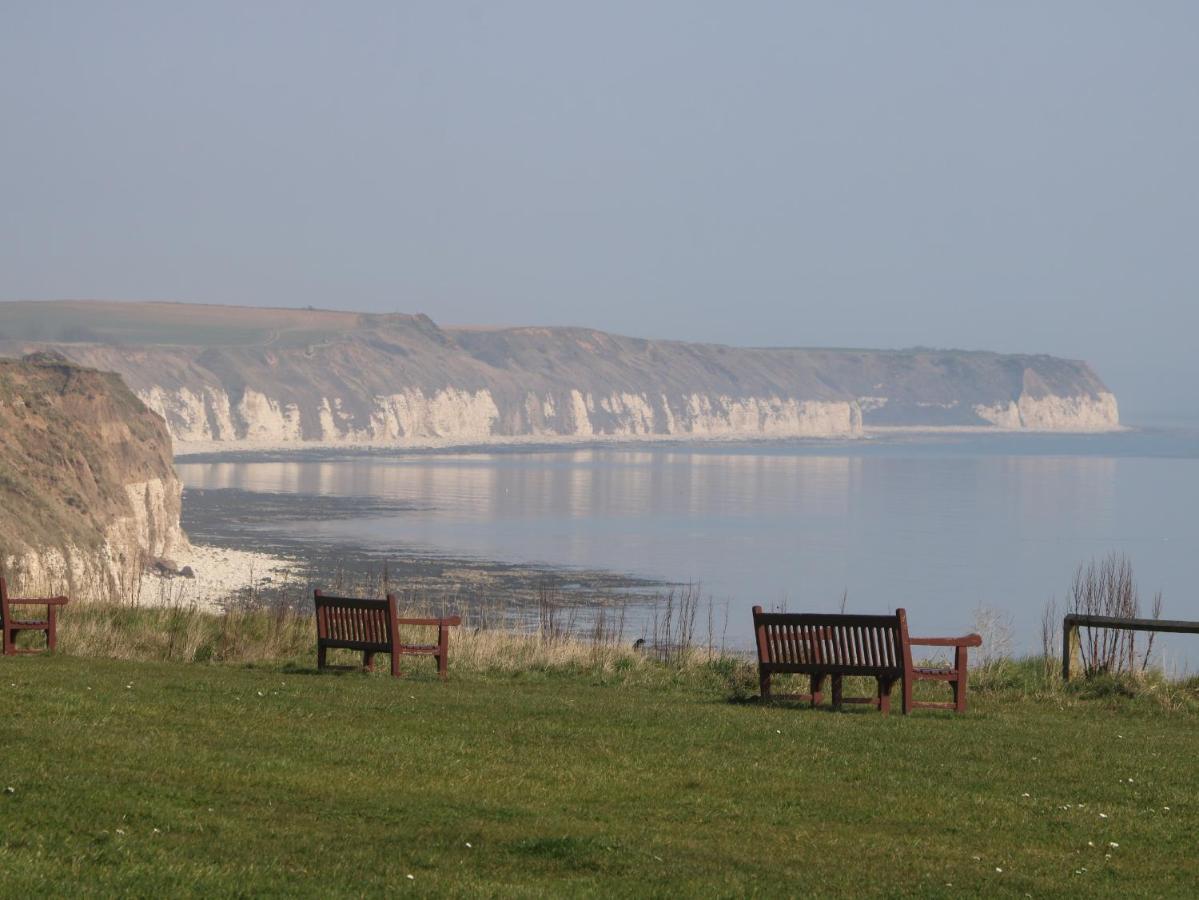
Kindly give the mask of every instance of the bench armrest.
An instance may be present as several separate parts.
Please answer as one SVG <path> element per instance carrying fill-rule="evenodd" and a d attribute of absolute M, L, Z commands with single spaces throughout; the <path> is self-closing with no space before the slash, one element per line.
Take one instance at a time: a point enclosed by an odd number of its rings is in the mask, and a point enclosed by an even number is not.
<path fill-rule="evenodd" d="M 44 598 L 8 598 L 6 602 L 10 605 L 44 605 L 48 607 L 55 606 L 65 606 L 69 601 L 68 597 L 63 596 L 58 597 Z"/>
<path fill-rule="evenodd" d="M 980 635 L 973 633 L 959 637 L 909 637 L 907 642 L 911 645 L 930 646 L 976 647 L 981 646 L 982 640 Z"/>

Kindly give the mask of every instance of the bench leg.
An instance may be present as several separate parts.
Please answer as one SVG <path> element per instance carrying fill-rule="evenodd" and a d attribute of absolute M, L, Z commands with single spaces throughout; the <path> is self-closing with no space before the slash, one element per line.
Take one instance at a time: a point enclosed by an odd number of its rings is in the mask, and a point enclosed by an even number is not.
<path fill-rule="evenodd" d="M 326 667 L 327 661 L 327 649 L 323 646 L 318 646 L 317 657 L 317 661 L 318 669 L 322 669 Z"/>
<path fill-rule="evenodd" d="M 391 666 L 391 676 L 397 678 L 401 677 L 400 660 L 400 654 L 394 651 L 390 654 Z"/>
<path fill-rule="evenodd" d="M 810 682 L 811 705 L 815 707 L 819 705 L 823 698 L 822 688 L 826 675 L 811 675 Z"/>
<path fill-rule="evenodd" d="M 951 683 L 956 713 L 964 713 L 966 709 L 967 687 L 967 647 L 957 647 L 955 655 L 955 665 L 957 676 L 955 680 Z"/>
<path fill-rule="evenodd" d="M 902 686 L 901 693 L 902 699 L 901 706 L 902 712 L 905 716 L 910 713 L 912 709 L 913 695 L 913 677 L 905 674 L 902 680 Z"/>
<path fill-rule="evenodd" d="M 843 696 L 843 676 L 835 675 L 831 677 L 832 691 L 832 703 L 834 708 L 840 710 L 843 704 L 842 700 Z"/>
<path fill-rule="evenodd" d="M 368 672 L 374 671 L 374 662 L 375 652 L 365 651 L 363 653 L 363 669 Z"/>
<path fill-rule="evenodd" d="M 443 681 L 447 680 L 448 650 L 448 628 L 439 625 L 438 644 L 438 652 L 436 656 L 438 668 L 438 676 Z"/>
<path fill-rule="evenodd" d="M 893 687 L 894 681 L 881 678 L 877 679 L 878 701 L 878 706 L 881 712 L 884 716 L 889 715 L 890 709 L 891 692 Z"/>
<path fill-rule="evenodd" d="M 771 674 L 760 671 L 759 681 L 760 687 L 760 696 L 763 701 L 767 701 L 771 699 Z"/>

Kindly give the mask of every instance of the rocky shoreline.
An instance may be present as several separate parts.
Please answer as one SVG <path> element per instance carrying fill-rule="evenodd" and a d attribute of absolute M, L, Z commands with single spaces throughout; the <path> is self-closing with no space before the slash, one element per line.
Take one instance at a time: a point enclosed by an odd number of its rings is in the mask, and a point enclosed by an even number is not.
<path fill-rule="evenodd" d="M 176 563 L 193 567 L 196 579 L 144 575 L 143 593 L 170 603 L 180 597 L 217 608 L 282 604 L 302 609 L 310 607 L 312 588 L 378 595 L 386 589 L 400 594 L 410 606 L 491 606 L 517 612 L 535 609 L 548 595 L 569 606 L 644 602 L 672 585 L 623 573 L 517 563 L 418 551 L 406 546 L 375 548 L 346 543 L 308 540 L 288 528 L 291 523 L 390 514 L 408 507 L 372 498 L 287 494 L 262 494 L 236 489 L 188 489 L 183 494 L 183 527 L 194 542 L 195 557 L 179 556 Z"/>

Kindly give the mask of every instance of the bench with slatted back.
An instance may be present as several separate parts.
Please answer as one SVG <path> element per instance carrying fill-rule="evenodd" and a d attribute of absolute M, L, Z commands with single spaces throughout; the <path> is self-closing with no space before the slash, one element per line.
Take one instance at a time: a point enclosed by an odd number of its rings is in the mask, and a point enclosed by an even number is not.
<path fill-rule="evenodd" d="M 941 638 L 911 638 L 908 633 L 905 609 L 898 609 L 893 616 L 875 615 L 765 613 L 759 605 L 753 609 L 762 699 L 769 700 L 772 696 L 810 701 L 814 706 L 822 702 L 824 680 L 831 677 L 833 706 L 840 707 L 842 703 L 868 703 L 888 714 L 892 688 L 897 681 L 903 681 L 902 708 L 904 715 L 916 708 L 950 709 L 963 713 L 966 708 L 967 672 L 967 647 L 982 645 L 979 634 Z M 944 666 L 915 666 L 912 657 L 912 646 L 955 647 L 953 664 Z M 953 703 L 916 701 L 913 696 L 915 683 L 922 680 L 946 682 L 952 690 Z M 809 693 L 803 694 L 771 695 L 771 677 L 776 674 L 809 675 Z M 874 697 L 844 697 L 842 688 L 844 676 L 874 677 L 877 689 Z"/>
<path fill-rule="evenodd" d="M 399 618 L 395 594 L 388 593 L 385 600 L 334 597 L 317 590 L 313 592 L 316 612 L 318 668 L 326 668 L 327 649 L 347 649 L 363 652 L 363 668 L 372 671 L 375 653 L 389 653 L 391 658 L 391 673 L 395 678 L 401 675 L 399 660 L 401 655 L 431 655 L 436 659 L 439 677 L 447 678 L 448 648 L 448 627 L 460 625 L 460 616 L 437 618 Z M 438 635 L 436 644 L 404 644 L 399 629 L 403 627 L 437 627 Z"/>

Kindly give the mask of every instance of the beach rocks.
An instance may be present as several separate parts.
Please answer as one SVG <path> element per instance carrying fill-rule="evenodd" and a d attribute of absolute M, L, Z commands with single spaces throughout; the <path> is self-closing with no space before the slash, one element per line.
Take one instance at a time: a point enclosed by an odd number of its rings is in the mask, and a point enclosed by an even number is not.
<path fill-rule="evenodd" d="M 153 559 L 149 568 L 152 573 L 164 577 L 173 577 L 181 574 L 178 564 L 173 560 L 161 557 Z"/>

